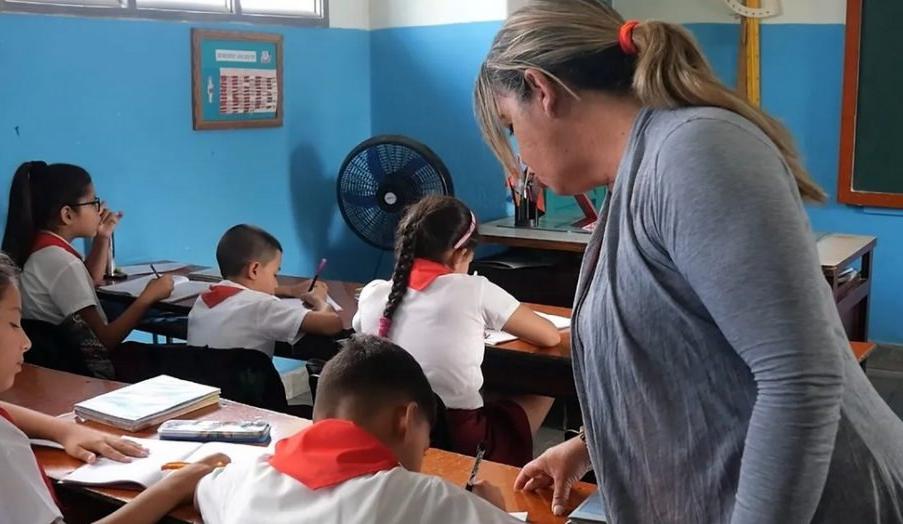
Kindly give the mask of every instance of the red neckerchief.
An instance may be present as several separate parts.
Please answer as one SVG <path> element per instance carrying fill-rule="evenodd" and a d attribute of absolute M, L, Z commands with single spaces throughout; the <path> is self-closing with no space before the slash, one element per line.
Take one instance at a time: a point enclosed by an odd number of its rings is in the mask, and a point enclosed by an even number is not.
<path fill-rule="evenodd" d="M 282 440 L 276 444 L 274 455 L 269 460 L 270 465 L 278 471 L 297 480 L 310 489 L 315 490 L 337 485 L 351 479 L 397 467 L 399 463 L 393 452 L 375 437 L 350 421 L 335 419 L 328 419 L 317 422 L 291 437 Z"/>
<path fill-rule="evenodd" d="M 226 285 L 214 285 L 209 288 L 209 291 L 202 294 L 201 298 L 208 308 L 212 308 L 229 298 L 243 291 L 243 288 Z"/>
<path fill-rule="evenodd" d="M 409 279 L 409 288 L 419 291 L 426 289 L 437 277 L 454 272 L 449 267 L 441 263 L 422 258 L 415 258 L 412 267 Z"/>
<path fill-rule="evenodd" d="M 59 502 L 56 495 L 55 490 L 51 481 L 47 476 L 43 466 L 37 461 L 37 457 L 33 455 L 41 476 L 45 484 L 54 503 L 59 507 Z M 16 425 L 10 414 L 0 406 L 0 417 L 4 418 L 14 425 Z"/>
<path fill-rule="evenodd" d="M 36 234 L 31 250 L 31 254 L 32 254 L 44 248 L 54 246 L 59 247 L 81 260 L 82 256 L 71 244 L 61 237 L 52 233 L 45 231 L 41 231 Z"/>

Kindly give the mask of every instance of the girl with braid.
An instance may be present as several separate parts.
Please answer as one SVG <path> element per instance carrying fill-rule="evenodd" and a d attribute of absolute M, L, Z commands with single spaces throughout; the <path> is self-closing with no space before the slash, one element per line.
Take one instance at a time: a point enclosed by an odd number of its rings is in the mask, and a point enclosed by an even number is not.
<path fill-rule="evenodd" d="M 486 329 L 502 329 L 528 342 L 546 347 L 560 343 L 560 334 L 551 322 L 541 317 L 484 277 L 467 274 L 477 242 L 476 219 L 466 205 L 452 197 L 428 196 L 410 207 L 399 224 L 396 239 L 396 262 L 391 281 L 375 280 L 362 289 L 353 327 L 359 332 L 386 337 L 412 354 L 423 368 L 434 391 L 447 407 L 451 442 L 455 451 L 473 455 L 482 442 L 489 460 L 521 466 L 532 459 L 533 437 L 551 407 L 552 398 L 531 395 L 484 399 L 481 393 L 483 379 L 481 368 L 485 348 L 484 339 Z"/>

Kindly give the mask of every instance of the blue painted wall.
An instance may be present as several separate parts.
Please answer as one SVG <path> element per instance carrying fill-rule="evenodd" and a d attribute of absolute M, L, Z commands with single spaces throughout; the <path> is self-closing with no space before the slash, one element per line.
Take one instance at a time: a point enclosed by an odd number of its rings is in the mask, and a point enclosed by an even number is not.
<path fill-rule="evenodd" d="M 158 258 L 213 264 L 216 241 L 229 226 L 241 222 L 257 223 L 279 237 L 285 247 L 284 270 L 289 273 L 310 274 L 321 255 L 330 257 L 327 278 L 370 279 L 377 254 L 347 230 L 335 204 L 335 175 L 344 157 L 356 143 L 370 136 L 371 121 L 369 32 L 356 30 L 190 24 L 172 22 L 112 20 L 0 14 L 0 185 L 5 193 L 17 164 L 26 160 L 66 161 L 83 165 L 92 173 L 99 195 L 126 214 L 117 234 L 117 258 L 120 263 Z M 198 26 L 283 33 L 285 40 L 285 124 L 281 128 L 232 131 L 192 131 L 190 77 L 190 27 Z M 5 222 L 7 197 L 3 195 L 0 211 Z"/>
<path fill-rule="evenodd" d="M 285 271 L 308 274 L 320 256 L 330 256 L 329 278 L 371 279 L 380 254 L 359 241 L 345 226 L 334 204 L 334 176 L 345 154 L 360 140 L 379 133 L 406 133 L 430 145 L 452 170 L 457 193 L 485 219 L 507 215 L 500 169 L 481 139 L 471 110 L 473 80 L 500 22 L 365 31 L 246 26 L 216 26 L 284 33 L 286 49 L 286 120 L 283 128 L 265 130 L 198 132 L 190 130 L 189 25 L 181 23 L 0 15 L 0 66 L 4 72 L 0 88 L 0 186 L 5 187 L 19 161 L 35 158 L 82 163 L 94 173 L 99 193 L 127 213 L 117 243 L 120 262 L 158 257 L 213 263 L 214 246 L 223 229 L 239 221 L 256 222 L 277 234 L 286 246 Z M 790 126 L 812 174 L 832 196 L 832 203 L 809 209 L 815 229 L 879 235 L 871 315 L 872 339 L 903 343 L 903 322 L 898 321 L 903 284 L 903 217 L 900 213 L 853 208 L 835 203 L 843 44 L 843 25 L 763 25 L 763 106 Z M 721 77 L 731 85 L 735 79 L 737 26 L 728 24 L 689 24 Z M 391 255 L 382 255 L 381 272 L 389 270 Z"/>
<path fill-rule="evenodd" d="M 458 195 L 475 208 L 484 220 L 506 214 L 500 169 L 488 149 L 482 143 L 471 109 L 472 86 L 479 65 L 501 23 L 499 22 L 379 30 L 372 33 L 373 74 L 373 132 L 406 133 L 419 138 L 434 148 L 452 170 Z M 763 24 L 762 43 L 763 106 L 787 125 L 796 139 L 811 173 L 831 195 L 832 202 L 820 207 L 809 207 L 814 229 L 878 235 L 880 244 L 876 253 L 870 336 L 877 341 L 903 342 L 903 323 L 899 319 L 903 284 L 903 216 L 898 213 L 853 208 L 835 203 L 836 188 L 844 29 L 842 25 Z M 733 24 L 688 24 L 721 78 L 730 85 L 735 84 L 738 26 Z"/>

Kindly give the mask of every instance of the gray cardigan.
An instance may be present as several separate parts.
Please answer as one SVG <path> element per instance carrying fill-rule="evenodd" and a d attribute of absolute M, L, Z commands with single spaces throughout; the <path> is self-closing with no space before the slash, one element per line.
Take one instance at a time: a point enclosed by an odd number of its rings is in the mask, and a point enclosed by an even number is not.
<path fill-rule="evenodd" d="M 794 181 L 774 144 L 752 123 L 733 113 L 713 107 L 672 110 L 644 110 L 639 114 L 602 215 L 585 254 L 574 309 L 573 349 L 574 369 L 593 464 L 613 523 L 704 523 L 903 522 L 903 424 L 877 394 L 852 355 L 830 291 L 819 266 L 815 242 Z"/>

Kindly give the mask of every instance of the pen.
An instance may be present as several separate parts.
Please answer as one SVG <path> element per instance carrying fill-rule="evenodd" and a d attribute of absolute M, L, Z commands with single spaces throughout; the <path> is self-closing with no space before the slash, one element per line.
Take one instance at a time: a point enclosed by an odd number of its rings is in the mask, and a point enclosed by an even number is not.
<path fill-rule="evenodd" d="M 322 258 L 320 262 L 314 277 L 311 281 L 308 291 L 309 292 L 313 291 L 315 285 L 319 277 L 327 262 L 327 258 Z"/>
<path fill-rule="evenodd" d="M 161 466 L 161 471 L 173 470 L 177 470 L 187 466 L 193 463 L 189 462 L 178 461 L 174 462 L 170 462 L 166 463 Z M 225 467 L 227 464 L 223 462 L 218 462 L 213 466 L 217 468 Z"/>
<path fill-rule="evenodd" d="M 158 280 L 160 277 L 160 275 L 154 267 L 154 266 L 155 265 L 151 264 L 149 265 L 155 276 Z"/>
<path fill-rule="evenodd" d="M 485 448 L 482 442 L 478 447 L 473 467 L 468 480 L 465 487 L 465 491 L 472 491 L 473 489 L 481 462 L 485 453 Z"/>

